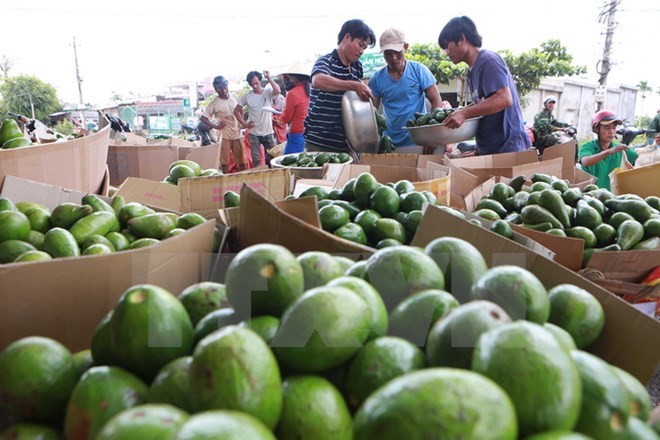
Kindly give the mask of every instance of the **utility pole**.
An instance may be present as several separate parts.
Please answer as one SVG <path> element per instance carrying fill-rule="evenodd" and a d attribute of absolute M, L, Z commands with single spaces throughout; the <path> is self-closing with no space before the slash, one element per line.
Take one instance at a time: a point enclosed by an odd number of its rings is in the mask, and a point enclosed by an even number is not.
<path fill-rule="evenodd" d="M 617 25 L 615 18 L 616 9 L 622 0 L 608 0 L 598 18 L 599 23 L 606 22 L 605 40 L 602 59 L 597 63 L 597 71 L 599 74 L 599 86 L 596 92 L 596 96 L 597 110 L 599 111 L 603 108 L 605 99 L 605 94 L 607 83 L 607 78 L 611 68 L 610 55 L 612 44 L 614 31 Z"/>
<path fill-rule="evenodd" d="M 73 39 L 74 61 L 75 62 L 76 76 L 79 95 L 79 102 L 80 116 L 81 126 L 86 129 L 86 124 L 84 114 L 84 102 L 82 92 L 82 78 L 80 74 L 78 62 L 77 51 L 76 39 L 74 35 Z"/>

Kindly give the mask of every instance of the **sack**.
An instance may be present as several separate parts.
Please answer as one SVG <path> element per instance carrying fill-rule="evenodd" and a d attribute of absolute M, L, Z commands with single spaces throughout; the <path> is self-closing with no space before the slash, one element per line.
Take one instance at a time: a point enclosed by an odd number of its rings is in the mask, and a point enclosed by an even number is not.
<path fill-rule="evenodd" d="M 636 149 L 637 154 L 638 152 L 638 157 L 635 163 L 634 167 L 637 168 L 655 163 L 660 161 L 660 148 L 658 148 L 654 145 L 649 145 L 649 146 Z"/>
<path fill-rule="evenodd" d="M 274 146 L 268 150 L 268 154 L 272 157 L 277 157 L 283 154 L 284 149 L 287 142 L 283 142 Z"/>
<path fill-rule="evenodd" d="M 618 173 L 633 169 L 633 165 L 628 161 L 627 156 L 623 150 L 621 153 L 621 161 L 619 166 L 610 172 L 609 176 L 610 182 L 610 189 L 614 194 L 618 194 L 618 181 L 616 176 Z"/>

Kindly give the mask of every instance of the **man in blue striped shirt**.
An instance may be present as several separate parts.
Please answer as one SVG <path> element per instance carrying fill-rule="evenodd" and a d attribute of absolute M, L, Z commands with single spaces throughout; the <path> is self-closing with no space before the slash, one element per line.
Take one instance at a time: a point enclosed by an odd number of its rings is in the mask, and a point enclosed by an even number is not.
<path fill-rule="evenodd" d="M 342 152 L 349 151 L 342 119 L 341 101 L 345 91 L 353 90 L 364 100 L 371 99 L 372 95 L 368 86 L 361 81 L 363 74 L 362 64 L 359 60 L 365 49 L 374 46 L 376 41 L 374 31 L 361 20 L 353 19 L 344 23 L 338 35 L 338 46 L 332 52 L 317 59 L 312 69 L 311 76 L 311 91 L 308 115 L 305 121 L 305 151 L 319 151 Z"/>

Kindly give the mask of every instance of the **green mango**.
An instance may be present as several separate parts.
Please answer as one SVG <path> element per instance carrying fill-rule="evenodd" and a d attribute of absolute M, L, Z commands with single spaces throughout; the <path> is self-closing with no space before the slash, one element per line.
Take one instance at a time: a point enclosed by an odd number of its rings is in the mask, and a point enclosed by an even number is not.
<path fill-rule="evenodd" d="M 17 122 L 13 119 L 5 119 L 0 126 L 0 147 L 6 142 L 12 139 L 22 137 L 23 133 L 19 127 Z"/>

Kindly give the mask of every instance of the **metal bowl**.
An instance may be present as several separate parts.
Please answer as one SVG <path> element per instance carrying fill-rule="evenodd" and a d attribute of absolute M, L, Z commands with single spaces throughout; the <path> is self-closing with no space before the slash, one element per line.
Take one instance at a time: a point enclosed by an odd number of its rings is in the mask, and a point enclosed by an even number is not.
<path fill-rule="evenodd" d="M 289 156 L 293 156 L 297 157 L 299 153 L 290 153 L 292 154 L 282 155 L 271 159 L 270 163 L 273 168 L 285 168 L 289 169 L 291 173 L 298 177 L 308 179 L 318 179 L 322 178 L 322 173 L 323 167 L 304 167 L 286 166 L 281 164 L 282 158 Z M 349 160 L 343 164 L 349 164 L 353 162 L 352 156 Z M 306 154 L 312 154 L 311 152 Z"/>
<path fill-rule="evenodd" d="M 459 127 L 455 129 L 448 128 L 444 123 L 414 127 L 403 127 L 408 130 L 411 137 L 415 144 L 424 147 L 435 147 L 452 143 L 455 143 L 473 138 L 477 132 L 480 117 L 468 119 Z"/>
<path fill-rule="evenodd" d="M 359 153 L 378 153 L 378 145 L 380 139 L 376 119 L 374 106 L 370 100 L 364 101 L 353 91 L 346 91 L 343 96 L 341 104 L 342 108 L 342 119 L 347 140 L 352 149 Z"/>

